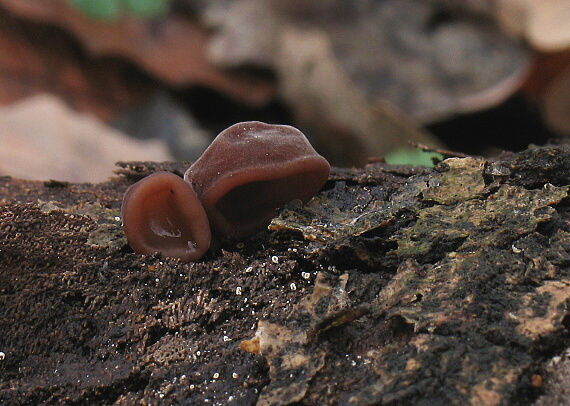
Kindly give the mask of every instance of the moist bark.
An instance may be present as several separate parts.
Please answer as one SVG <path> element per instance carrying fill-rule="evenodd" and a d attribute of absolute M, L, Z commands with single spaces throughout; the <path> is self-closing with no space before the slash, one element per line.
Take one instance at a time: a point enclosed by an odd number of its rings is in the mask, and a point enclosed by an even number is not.
<path fill-rule="evenodd" d="M 120 206 L 123 193 L 134 181 L 159 169 L 184 174 L 186 163 L 121 162 L 118 176 L 102 184 L 73 184 L 55 181 L 37 182 L 0 178 L 0 401 L 7 405 L 38 404 L 88 404 L 334 405 L 529 404 L 563 398 L 570 374 L 565 351 L 570 345 L 570 219 L 567 200 L 570 182 L 570 150 L 559 147 L 531 149 L 491 161 L 473 157 L 447 159 L 433 168 L 412 168 L 375 163 L 361 169 L 334 169 L 324 189 L 305 207 L 293 202 L 282 209 L 267 230 L 241 242 L 218 241 L 202 260 L 188 264 L 158 255 L 142 256 L 131 251 L 121 229 Z"/>

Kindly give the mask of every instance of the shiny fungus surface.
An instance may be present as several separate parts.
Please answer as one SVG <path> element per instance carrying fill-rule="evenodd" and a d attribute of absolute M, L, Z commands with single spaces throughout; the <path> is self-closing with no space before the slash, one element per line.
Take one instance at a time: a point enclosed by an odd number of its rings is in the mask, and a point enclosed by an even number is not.
<path fill-rule="evenodd" d="M 188 170 L 185 175 L 185 180 L 192 183 L 207 213 L 213 233 L 219 236 L 235 239 L 246 237 L 266 228 L 283 204 L 298 199 L 306 203 L 322 188 L 329 176 L 330 166 L 327 160 L 316 152 L 303 133 L 294 127 L 283 125 L 272 125 L 253 121 L 235 124 L 220 133 L 200 158 Z"/>
<path fill-rule="evenodd" d="M 191 185 L 175 174 L 161 171 L 148 176 L 131 186 L 124 195 L 121 211 L 123 223 L 123 227 L 129 243 L 135 252 L 142 254 L 150 254 L 158 252 L 167 257 L 178 258 L 185 262 L 194 261 L 202 257 L 209 247 L 211 239 L 211 234 L 208 220 L 204 209 Z"/>

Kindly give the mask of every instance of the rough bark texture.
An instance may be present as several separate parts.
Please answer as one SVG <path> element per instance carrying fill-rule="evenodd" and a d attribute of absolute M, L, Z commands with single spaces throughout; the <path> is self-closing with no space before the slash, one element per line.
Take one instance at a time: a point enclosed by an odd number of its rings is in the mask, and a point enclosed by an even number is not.
<path fill-rule="evenodd" d="M 567 198 L 570 182 L 570 149 L 537 148 L 491 162 L 475 158 L 451 158 L 428 170 L 373 164 L 361 170 L 336 169 L 322 192 L 304 208 L 292 203 L 273 221 L 269 230 L 239 243 L 222 242 L 197 263 L 185 264 L 167 258 L 135 255 L 126 243 L 118 215 L 123 192 L 137 179 L 158 169 L 183 174 L 183 164 L 123 163 L 118 177 L 97 185 L 0 179 L 0 403 L 7 405 L 32 404 L 91 404 L 330 405 L 531 404 L 551 404 L 565 399 L 570 367 L 565 349 L 570 346 L 570 221 Z"/>

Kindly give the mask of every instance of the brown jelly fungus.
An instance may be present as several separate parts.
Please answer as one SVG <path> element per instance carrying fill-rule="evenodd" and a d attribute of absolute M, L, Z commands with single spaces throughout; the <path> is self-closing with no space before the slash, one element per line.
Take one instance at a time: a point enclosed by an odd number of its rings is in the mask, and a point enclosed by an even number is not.
<path fill-rule="evenodd" d="M 330 171 L 330 166 L 327 160 L 316 152 L 302 132 L 291 126 L 266 124 L 261 122 L 252 121 L 235 124 L 219 134 L 204 153 L 188 170 L 184 179 L 192 184 L 208 216 L 212 232 L 218 236 L 236 239 L 246 237 L 266 228 L 283 204 L 298 199 L 306 203 L 320 190 L 328 178 Z"/>
<path fill-rule="evenodd" d="M 124 230 L 128 241 L 135 252 L 142 254 L 150 254 L 158 252 L 167 257 L 178 258 L 185 262 L 194 261 L 202 257 L 209 247 L 211 239 L 210 227 L 205 211 L 191 185 L 178 176 L 169 172 L 156 172 L 131 186 L 124 196 L 121 210 Z"/>

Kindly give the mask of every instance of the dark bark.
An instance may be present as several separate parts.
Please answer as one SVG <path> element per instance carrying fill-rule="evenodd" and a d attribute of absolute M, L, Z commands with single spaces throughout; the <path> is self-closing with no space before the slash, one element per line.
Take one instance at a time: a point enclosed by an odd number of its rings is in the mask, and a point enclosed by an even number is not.
<path fill-rule="evenodd" d="M 425 171 L 376 163 L 361 170 L 336 169 L 322 192 L 305 207 L 292 204 L 283 209 L 267 231 L 239 243 L 222 242 L 197 263 L 185 264 L 164 257 L 136 255 L 128 246 L 120 225 L 120 204 L 124 191 L 133 181 L 156 170 L 185 171 L 182 164 L 122 163 L 121 176 L 99 185 L 23 181 L 9 178 L 0 179 L 0 352 L 0 404 L 214 404 L 218 405 L 413 404 L 531 404 L 542 394 L 547 399 L 563 399 L 569 369 L 564 357 L 552 359 L 569 347 L 570 259 L 570 223 L 567 200 L 570 181 L 570 151 L 563 148 L 538 148 L 492 162 L 474 158 L 453 158 Z"/>

